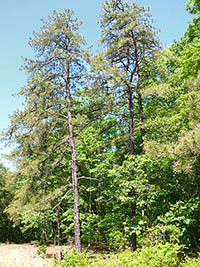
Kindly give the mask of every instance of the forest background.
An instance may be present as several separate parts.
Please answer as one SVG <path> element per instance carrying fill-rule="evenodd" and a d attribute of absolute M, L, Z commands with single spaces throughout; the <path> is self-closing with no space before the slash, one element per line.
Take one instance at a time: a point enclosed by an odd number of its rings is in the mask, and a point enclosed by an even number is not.
<path fill-rule="evenodd" d="M 27 75 L 27 82 L 18 94 L 24 97 L 24 109 L 13 114 L 10 125 L 3 134 L 2 141 L 10 143 L 13 149 L 8 158 L 16 167 L 11 172 L 1 165 L 1 224 L 1 242 L 29 242 L 36 240 L 46 243 L 75 243 L 75 247 L 80 254 L 82 246 L 86 247 L 105 246 L 109 249 L 124 249 L 128 247 L 134 252 L 138 251 L 138 261 L 145 258 L 148 263 L 155 258 L 155 253 L 161 253 L 156 259 L 166 265 L 176 266 L 179 262 L 187 260 L 186 255 L 196 255 L 199 251 L 199 220 L 200 212 L 199 185 L 199 146 L 200 142 L 199 121 L 199 20 L 200 5 L 196 0 L 187 1 L 187 10 L 193 16 L 182 38 L 164 49 L 158 40 L 158 33 L 146 8 L 121 0 L 111 0 L 104 3 L 99 23 L 101 27 L 100 47 L 97 52 L 87 48 L 84 38 L 78 32 L 81 23 L 69 9 L 60 13 L 54 12 L 30 40 L 30 45 L 35 53 L 32 59 L 25 58 L 23 68 Z M 141 253 L 146 253 L 147 259 L 143 256 L 139 259 Z M 193 264 L 200 259 L 192 258 Z"/>

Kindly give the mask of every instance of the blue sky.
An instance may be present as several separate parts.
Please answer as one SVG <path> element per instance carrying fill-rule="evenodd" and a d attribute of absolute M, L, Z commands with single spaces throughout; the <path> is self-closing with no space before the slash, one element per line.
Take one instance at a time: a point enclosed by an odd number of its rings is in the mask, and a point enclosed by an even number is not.
<path fill-rule="evenodd" d="M 21 104 L 22 100 L 18 97 L 11 96 L 17 93 L 25 83 L 26 77 L 24 73 L 19 69 L 23 62 L 22 57 L 33 57 L 33 52 L 28 45 L 28 41 L 34 31 L 38 31 L 41 25 L 40 19 L 47 19 L 48 15 L 51 15 L 53 10 L 61 11 L 66 8 L 75 10 L 75 16 L 85 22 L 81 28 L 81 32 L 85 37 L 89 45 L 95 44 L 100 34 L 100 30 L 97 21 L 100 13 L 103 0 L 30 0 L 8 0 L 6 1 L 1 1 L 0 18 L 0 34 L 1 38 L 0 47 L 0 125 L 0 131 L 8 127 L 9 123 L 9 115 L 13 114 L 14 110 L 22 108 Z M 184 33 L 188 22 L 191 18 L 185 10 L 185 0 L 136 0 L 135 3 L 151 7 L 151 13 L 156 23 L 156 27 L 161 30 L 159 35 L 162 42 L 166 45 L 172 43 L 174 39 L 179 39 Z"/>

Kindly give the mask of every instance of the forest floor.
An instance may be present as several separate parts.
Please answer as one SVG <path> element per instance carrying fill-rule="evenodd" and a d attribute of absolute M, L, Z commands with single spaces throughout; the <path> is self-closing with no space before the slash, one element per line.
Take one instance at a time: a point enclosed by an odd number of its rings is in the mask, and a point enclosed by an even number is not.
<path fill-rule="evenodd" d="M 49 267 L 52 265 L 52 261 L 53 255 L 59 254 L 59 251 L 61 251 L 62 247 L 48 247 L 47 250 L 47 257 L 50 259 L 44 259 L 37 254 L 38 247 L 28 244 L 21 244 L 19 245 L 15 244 L 11 244 L 7 245 L 5 244 L 1 244 L 0 247 L 0 267 Z"/>

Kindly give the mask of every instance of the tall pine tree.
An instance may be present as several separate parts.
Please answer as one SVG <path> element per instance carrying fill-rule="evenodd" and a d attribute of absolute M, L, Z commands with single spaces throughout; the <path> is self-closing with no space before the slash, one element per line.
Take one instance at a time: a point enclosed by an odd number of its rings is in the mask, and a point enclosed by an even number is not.
<path fill-rule="evenodd" d="M 53 16 L 49 17 L 48 21 L 43 23 L 41 31 L 34 33 L 34 37 L 30 40 L 30 44 L 36 52 L 36 59 L 26 59 L 23 67 L 29 76 L 26 87 L 22 89 L 20 93 L 26 97 L 25 107 L 24 111 L 15 113 L 11 121 L 12 123 L 6 135 L 11 136 L 17 145 L 16 149 L 12 155 L 15 158 L 20 175 L 25 175 L 25 177 L 32 177 L 33 182 L 40 180 L 41 187 L 47 193 L 49 185 L 54 182 L 49 181 L 49 177 L 57 175 L 60 180 L 60 185 L 66 187 L 68 182 L 69 169 L 71 169 L 72 184 L 74 201 L 74 219 L 75 247 L 79 253 L 81 249 L 79 211 L 78 172 L 78 167 L 75 137 L 75 129 L 83 123 L 82 119 L 79 120 L 78 99 L 75 92 L 82 86 L 85 68 L 83 57 L 83 49 L 84 39 L 77 32 L 81 23 L 73 17 L 73 12 L 68 9 L 61 13 L 54 12 Z M 70 160 L 69 153 L 72 155 Z M 61 177 L 66 174 L 66 177 Z"/>
<path fill-rule="evenodd" d="M 103 12 L 101 16 L 100 23 L 102 30 L 100 42 L 103 45 L 104 49 L 100 58 L 104 58 L 102 67 L 105 71 L 105 75 L 112 92 L 116 97 L 116 103 L 123 101 L 124 105 L 127 106 L 128 113 L 129 135 L 129 151 L 130 155 L 136 155 L 138 151 L 143 152 L 144 130 L 142 126 L 143 120 L 143 103 L 141 91 L 141 87 L 145 79 L 148 79 L 149 71 L 148 67 L 154 56 L 154 52 L 159 48 L 156 36 L 156 32 L 154 28 L 147 9 L 142 6 L 137 6 L 135 2 L 129 3 L 128 1 L 120 0 L 111 0 L 109 1 L 105 1 L 103 8 Z M 132 220 L 135 218 L 136 210 L 136 204 L 134 201 L 130 206 Z M 134 232 L 131 238 L 131 245 L 133 252 L 136 248 L 136 235 Z M 140 147 L 137 146 L 136 141 L 136 128 L 140 128 Z M 129 193 L 130 197 L 134 195 L 135 191 L 133 187 Z"/>

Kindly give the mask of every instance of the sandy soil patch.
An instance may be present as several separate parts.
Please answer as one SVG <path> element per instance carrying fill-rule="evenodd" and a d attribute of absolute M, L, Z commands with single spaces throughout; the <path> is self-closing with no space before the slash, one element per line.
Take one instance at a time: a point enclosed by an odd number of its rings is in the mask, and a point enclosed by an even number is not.
<path fill-rule="evenodd" d="M 14 245 L 10 244 L 12 245 L 0 245 L 0 267 L 50 267 L 51 265 L 51 261 L 53 260 L 49 260 L 43 259 L 37 255 L 37 250 L 38 248 L 32 245 L 25 244 L 21 245 Z M 48 247 L 47 249 L 47 253 L 50 257 L 55 251 L 59 251 L 60 249 L 61 248 L 56 248 Z"/>

